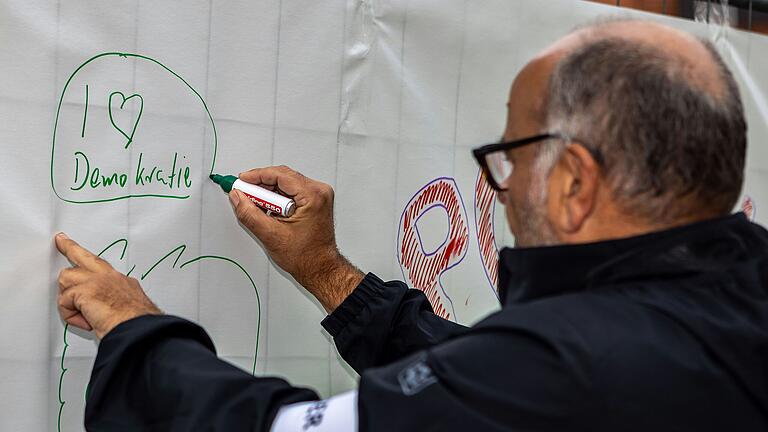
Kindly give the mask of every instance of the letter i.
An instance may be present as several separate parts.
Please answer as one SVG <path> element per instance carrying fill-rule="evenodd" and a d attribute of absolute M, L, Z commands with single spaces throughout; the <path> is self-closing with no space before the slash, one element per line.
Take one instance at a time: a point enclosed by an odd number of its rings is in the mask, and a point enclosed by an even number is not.
<path fill-rule="evenodd" d="M 85 103 L 83 120 L 81 134 L 81 138 L 84 138 L 86 126 L 89 95 L 89 89 L 87 84 L 86 83 L 85 90 Z"/>

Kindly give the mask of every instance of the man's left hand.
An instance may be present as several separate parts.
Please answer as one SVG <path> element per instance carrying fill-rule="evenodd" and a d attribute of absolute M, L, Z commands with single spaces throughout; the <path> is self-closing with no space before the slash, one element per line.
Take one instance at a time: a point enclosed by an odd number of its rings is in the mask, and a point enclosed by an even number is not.
<path fill-rule="evenodd" d="M 70 325 L 89 331 L 93 330 L 100 340 L 118 324 L 136 317 L 149 314 L 162 314 L 162 312 L 146 295 L 136 279 L 122 274 L 113 268 L 109 263 L 82 247 L 62 233 L 58 233 L 55 238 L 57 248 L 73 265 L 60 271 L 58 279 L 59 290 L 58 303 L 58 310 L 62 319 Z"/>

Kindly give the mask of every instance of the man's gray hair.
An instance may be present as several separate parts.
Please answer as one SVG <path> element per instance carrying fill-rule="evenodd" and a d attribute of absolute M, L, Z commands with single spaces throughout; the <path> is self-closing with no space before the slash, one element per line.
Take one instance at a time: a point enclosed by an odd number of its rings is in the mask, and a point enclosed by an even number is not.
<path fill-rule="evenodd" d="M 741 191 L 746 149 L 746 122 L 737 86 L 732 75 L 710 42 L 701 40 L 713 58 L 720 82 L 713 84 L 719 91 L 711 91 L 690 79 L 691 66 L 650 45 L 619 37 L 604 37 L 588 41 L 560 60 L 551 77 L 545 112 L 547 129 L 551 132 L 562 132 L 601 156 L 601 165 L 617 202 L 628 214 L 660 223 L 670 222 L 696 213 L 729 214 L 733 208 Z M 547 160 L 558 143 L 541 150 Z"/>

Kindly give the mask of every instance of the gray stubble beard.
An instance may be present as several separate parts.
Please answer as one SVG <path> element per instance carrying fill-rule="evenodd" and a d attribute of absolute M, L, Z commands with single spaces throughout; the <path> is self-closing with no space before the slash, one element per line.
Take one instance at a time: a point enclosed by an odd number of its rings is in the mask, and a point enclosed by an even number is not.
<path fill-rule="evenodd" d="M 556 245 L 561 243 L 554 228 L 548 218 L 546 213 L 547 197 L 547 179 L 552 167 L 541 166 L 541 160 L 537 157 L 537 173 L 528 191 L 525 201 L 512 209 L 519 224 L 520 235 L 515 237 L 515 247 L 539 247 Z"/>

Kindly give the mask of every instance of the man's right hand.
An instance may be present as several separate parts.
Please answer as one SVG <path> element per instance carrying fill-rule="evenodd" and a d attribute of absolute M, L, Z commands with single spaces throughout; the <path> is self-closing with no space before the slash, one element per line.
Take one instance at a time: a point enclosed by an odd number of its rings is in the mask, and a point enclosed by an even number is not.
<path fill-rule="evenodd" d="M 272 190 L 292 198 L 296 205 L 296 210 L 290 218 L 271 217 L 267 215 L 241 192 L 234 189 L 230 192 L 230 200 L 239 221 L 259 239 L 274 262 L 317 298 L 328 312 L 332 312 L 354 289 L 365 276 L 339 253 L 335 239 L 333 215 L 334 190 L 330 185 L 310 179 L 285 166 L 252 169 L 239 175 L 240 180 Z"/>

